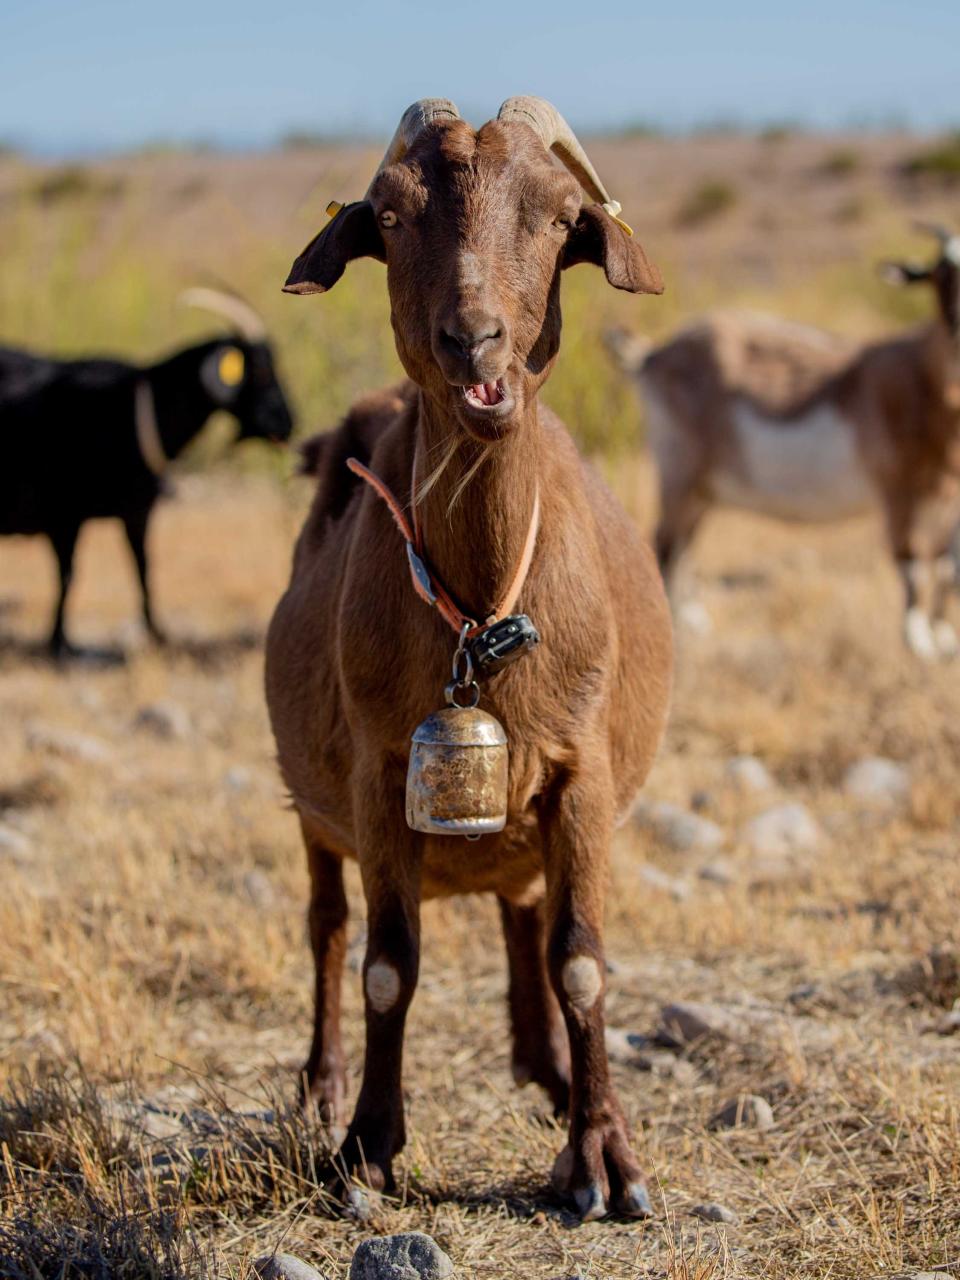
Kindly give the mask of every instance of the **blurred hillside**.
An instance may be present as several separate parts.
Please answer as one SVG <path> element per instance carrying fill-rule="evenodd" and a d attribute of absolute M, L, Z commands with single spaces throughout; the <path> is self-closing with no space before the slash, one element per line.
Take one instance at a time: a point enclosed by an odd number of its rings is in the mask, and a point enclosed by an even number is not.
<path fill-rule="evenodd" d="M 82 164 L 49 165 L 0 154 L 0 340 L 63 354 L 104 350 L 148 360 L 209 330 L 210 319 L 177 309 L 178 291 L 200 280 L 217 280 L 239 290 L 262 310 L 270 326 L 303 432 L 332 424 L 358 392 L 397 376 L 382 267 L 372 261 L 355 264 L 328 298 L 300 300 L 281 295 L 280 286 L 295 254 L 324 221 L 327 201 L 354 198 L 364 189 L 381 153 L 372 147 L 316 146 L 245 155 L 159 151 Z M 872 265 L 878 256 L 929 251 L 909 229 L 912 217 L 949 218 L 960 202 L 960 141 L 903 135 L 809 135 L 776 128 L 762 135 L 716 133 L 679 138 L 636 136 L 590 142 L 595 163 L 668 281 L 664 298 L 638 300 L 609 290 L 598 272 L 580 268 L 565 280 L 566 340 L 547 397 L 592 452 L 612 450 L 635 441 L 641 428 L 634 400 L 604 353 L 600 337 L 607 324 L 627 324 L 660 336 L 705 307 L 732 304 L 765 308 L 859 335 L 928 314 L 925 294 L 898 293 L 877 281 Z M 211 427 L 197 454 L 217 454 L 217 428 Z"/>

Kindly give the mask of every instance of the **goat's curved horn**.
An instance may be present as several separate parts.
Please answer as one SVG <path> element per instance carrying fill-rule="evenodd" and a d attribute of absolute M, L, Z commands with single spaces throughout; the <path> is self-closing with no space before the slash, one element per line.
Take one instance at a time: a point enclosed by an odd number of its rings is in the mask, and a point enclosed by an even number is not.
<path fill-rule="evenodd" d="M 515 121 L 527 124 L 537 133 L 546 148 L 553 151 L 591 197 L 603 206 L 610 215 L 617 218 L 621 210 L 619 202 L 612 200 L 602 183 L 584 149 L 571 128 L 556 108 L 546 100 L 535 96 L 517 96 L 507 99 L 501 106 L 496 119 L 501 122 Z"/>
<path fill-rule="evenodd" d="M 938 240 L 942 247 L 946 247 L 956 234 L 942 224 L 924 220 L 916 219 L 912 222 L 915 230 L 933 237 Z"/>
<path fill-rule="evenodd" d="M 182 293 L 179 300 L 182 304 L 206 310 L 227 319 L 236 329 L 242 337 L 251 342 L 263 342 L 267 335 L 266 327 L 262 319 L 250 305 L 235 295 L 216 289 L 204 286 L 191 288 Z"/>
<path fill-rule="evenodd" d="M 406 109 L 367 190 L 368 197 L 374 180 L 385 167 L 400 160 L 411 147 L 419 134 L 428 126 L 438 120 L 448 119 L 457 120 L 461 118 L 458 109 L 450 100 L 442 98 L 424 98 L 414 103 Z"/>

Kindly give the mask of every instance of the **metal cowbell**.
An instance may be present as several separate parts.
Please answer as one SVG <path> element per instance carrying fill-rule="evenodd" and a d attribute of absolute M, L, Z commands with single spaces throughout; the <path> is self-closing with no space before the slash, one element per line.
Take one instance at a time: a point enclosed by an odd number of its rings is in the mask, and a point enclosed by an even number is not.
<path fill-rule="evenodd" d="M 411 829 L 428 834 L 475 836 L 504 830 L 507 814 L 508 750 L 504 729 L 495 717 L 475 706 L 459 706 L 454 703 L 430 715 L 413 732 L 406 790 L 406 818 Z"/>

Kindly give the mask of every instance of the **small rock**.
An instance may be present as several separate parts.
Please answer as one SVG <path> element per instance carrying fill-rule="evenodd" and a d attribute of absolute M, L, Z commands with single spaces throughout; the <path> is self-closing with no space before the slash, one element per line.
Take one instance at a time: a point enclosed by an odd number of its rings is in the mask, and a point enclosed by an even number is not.
<path fill-rule="evenodd" d="M 676 614 L 677 621 L 684 628 L 697 636 L 707 636 L 713 632 L 713 624 L 710 614 L 704 605 L 696 600 L 687 600 L 678 607 Z"/>
<path fill-rule="evenodd" d="M 649 1038 L 639 1033 L 630 1032 L 625 1029 L 607 1026 L 605 1030 L 605 1042 L 608 1058 L 613 1062 L 625 1065 L 636 1065 L 638 1057 L 642 1057 L 642 1052 L 649 1044 Z"/>
<path fill-rule="evenodd" d="M 739 877 L 734 865 L 727 859 L 719 857 L 701 866 L 697 873 L 700 879 L 712 883 L 725 886 L 735 883 Z"/>
<path fill-rule="evenodd" d="M 850 798 L 867 807 L 883 810 L 890 810 L 900 807 L 907 800 L 910 790 L 909 772 L 902 766 L 884 757 L 868 757 L 854 764 L 847 770 L 843 782 L 844 791 Z"/>
<path fill-rule="evenodd" d="M 89 763 L 105 763 L 111 758 L 111 749 L 105 742 L 90 735 L 33 721 L 26 726 L 26 743 L 31 749 L 46 751 L 66 758 Z"/>
<path fill-rule="evenodd" d="M 738 1215 L 733 1211 L 718 1203 L 713 1202 L 694 1206 L 691 1210 L 692 1215 L 706 1221 L 716 1222 L 734 1225 L 738 1223 Z"/>
<path fill-rule="evenodd" d="M 188 737 L 191 731 L 191 721 L 188 712 L 176 703 L 165 701 L 159 701 L 142 706 L 137 712 L 134 719 L 134 728 L 149 733 L 158 738 L 165 740 L 184 739 Z"/>
<path fill-rule="evenodd" d="M 453 1265 L 450 1259 L 429 1236 L 419 1232 L 411 1232 L 365 1240 L 358 1247 L 351 1262 L 349 1280 L 440 1280 L 453 1274 Z"/>
<path fill-rule="evenodd" d="M 261 1280 L 323 1280 L 322 1276 L 315 1268 L 293 1255 L 285 1253 L 276 1253 L 262 1256 L 252 1263 L 253 1272 Z"/>
<path fill-rule="evenodd" d="M 713 1118 L 710 1123 L 710 1128 L 732 1128 L 737 1127 L 752 1128 L 762 1131 L 770 1129 L 774 1124 L 773 1110 L 767 1100 L 758 1095 L 742 1094 L 724 1106 Z"/>
<path fill-rule="evenodd" d="M 718 1005 L 695 1002 L 676 1002 L 664 1006 L 661 1011 L 661 1024 L 657 1034 L 657 1040 L 681 1047 L 696 1042 L 709 1036 L 734 1039 L 740 1038 L 738 1020 L 732 1012 Z"/>
<path fill-rule="evenodd" d="M 949 1035 L 960 1034 L 960 1008 L 955 1008 L 943 1016 L 937 1023 L 935 1027 L 936 1032 L 941 1035 Z"/>
<path fill-rule="evenodd" d="M 644 805 L 635 809 L 634 822 L 643 830 L 650 832 L 657 841 L 674 852 L 713 853 L 725 842 L 722 828 L 710 820 L 665 802 L 648 806 Z"/>
<path fill-rule="evenodd" d="M 32 849 L 31 841 L 23 833 L 5 824 L 0 824 L 0 858 L 8 859 L 16 865 L 22 865 L 28 862 Z"/>
<path fill-rule="evenodd" d="M 653 865 L 644 863 L 638 869 L 639 877 L 648 885 L 670 895 L 676 901 L 684 901 L 690 897 L 690 886 L 686 881 L 670 875 Z"/>
<path fill-rule="evenodd" d="M 758 758 L 748 755 L 742 755 L 731 758 L 725 765 L 724 774 L 726 780 L 735 789 L 743 794 L 767 792 L 773 789 L 774 781 L 766 767 Z"/>
<path fill-rule="evenodd" d="M 816 821 L 804 805 L 797 803 L 790 803 L 767 810 L 747 822 L 741 830 L 740 838 L 757 857 L 768 858 L 810 854 L 817 852 L 822 840 L 822 833 Z"/>
<path fill-rule="evenodd" d="M 41 1028 L 19 1042 L 18 1048 L 20 1052 L 32 1055 L 45 1062 L 58 1062 L 63 1060 L 65 1056 L 64 1046 L 58 1034 L 50 1028 Z"/>
<path fill-rule="evenodd" d="M 254 906 L 260 909 L 269 909 L 275 904 L 276 896 L 273 885 L 265 872 L 258 868 L 254 868 L 244 874 L 242 884 L 245 893 Z"/>

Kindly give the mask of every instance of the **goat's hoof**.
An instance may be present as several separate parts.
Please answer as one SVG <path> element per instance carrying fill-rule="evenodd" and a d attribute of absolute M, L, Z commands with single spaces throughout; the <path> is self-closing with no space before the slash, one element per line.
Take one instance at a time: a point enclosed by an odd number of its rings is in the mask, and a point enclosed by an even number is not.
<path fill-rule="evenodd" d="M 594 1184 L 588 1187 L 576 1189 L 573 1193 L 573 1199 L 582 1222 L 590 1222 L 604 1217 L 607 1213 L 607 1206 L 605 1198 L 599 1186 Z"/>
<path fill-rule="evenodd" d="M 343 1196 L 344 1215 L 360 1223 L 367 1223 L 381 1207 L 381 1197 L 379 1193 L 369 1188 L 353 1184 L 345 1189 Z"/>
<path fill-rule="evenodd" d="M 635 1182 L 628 1185 L 617 1198 L 615 1204 L 616 1212 L 625 1217 L 644 1219 L 652 1218 L 654 1214 L 647 1190 L 643 1182 Z"/>

